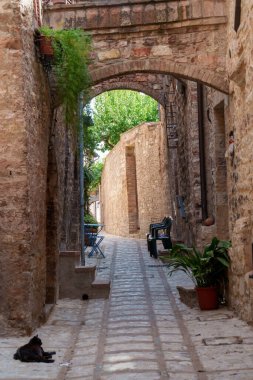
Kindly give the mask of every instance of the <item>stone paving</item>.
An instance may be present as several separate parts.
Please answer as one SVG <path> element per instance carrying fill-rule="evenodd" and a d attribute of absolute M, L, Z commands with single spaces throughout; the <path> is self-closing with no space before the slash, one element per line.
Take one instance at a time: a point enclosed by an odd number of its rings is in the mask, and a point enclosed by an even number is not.
<path fill-rule="evenodd" d="M 202 312 L 196 308 L 192 310 L 180 302 L 176 288 L 179 284 L 185 286 L 192 285 L 181 273 L 168 278 L 165 269 L 159 261 L 150 258 L 147 252 L 145 241 L 112 237 L 107 237 L 105 241 L 105 259 L 92 258 L 87 261 L 98 264 L 97 277 L 111 278 L 112 284 L 110 300 L 59 300 L 47 323 L 36 331 L 42 339 L 44 349 L 58 351 L 53 364 L 37 363 L 23 363 L 11 359 L 17 347 L 27 342 L 27 337 L 13 338 L 0 338 L 0 380 L 86 380 L 162 380 L 166 379 L 177 380 L 253 380 L 253 328 L 236 318 L 232 312 L 223 307 L 215 311 Z"/>

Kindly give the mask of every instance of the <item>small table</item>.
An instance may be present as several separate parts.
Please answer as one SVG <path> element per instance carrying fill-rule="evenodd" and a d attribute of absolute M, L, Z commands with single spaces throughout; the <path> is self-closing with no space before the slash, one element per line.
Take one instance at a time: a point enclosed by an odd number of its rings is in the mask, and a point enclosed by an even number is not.
<path fill-rule="evenodd" d="M 84 236 L 88 237 L 90 244 L 90 245 L 92 248 L 88 255 L 88 257 L 94 256 L 92 255 L 95 253 L 100 254 L 104 259 L 105 257 L 102 251 L 99 246 L 104 239 L 104 236 L 99 234 L 103 228 L 104 226 L 104 224 L 91 224 L 85 223 L 84 226 Z M 88 229 L 92 229 L 93 227 L 93 231 L 92 232 L 88 232 Z M 88 245 L 87 246 L 83 246 L 85 251 Z"/>

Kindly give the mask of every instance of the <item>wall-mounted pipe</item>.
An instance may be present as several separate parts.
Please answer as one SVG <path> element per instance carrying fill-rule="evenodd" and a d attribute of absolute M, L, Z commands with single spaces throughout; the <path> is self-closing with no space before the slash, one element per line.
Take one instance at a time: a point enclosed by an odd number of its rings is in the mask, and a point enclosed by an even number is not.
<path fill-rule="evenodd" d="M 84 234 L 84 167 L 83 160 L 84 160 L 83 156 L 84 144 L 83 140 L 84 136 L 83 131 L 83 95 L 84 94 L 80 93 L 79 98 L 79 152 L 80 180 L 80 234 L 81 256 L 81 265 L 85 267 L 85 263 Z"/>
<path fill-rule="evenodd" d="M 204 115 L 203 92 L 203 85 L 199 83 L 197 83 L 197 88 L 198 110 L 198 120 L 199 142 L 199 147 L 200 169 L 200 173 L 201 195 L 201 200 L 202 216 L 202 220 L 204 220 L 208 217 L 207 204 L 207 196 L 206 175 L 205 154 L 205 150 L 204 127 Z"/>

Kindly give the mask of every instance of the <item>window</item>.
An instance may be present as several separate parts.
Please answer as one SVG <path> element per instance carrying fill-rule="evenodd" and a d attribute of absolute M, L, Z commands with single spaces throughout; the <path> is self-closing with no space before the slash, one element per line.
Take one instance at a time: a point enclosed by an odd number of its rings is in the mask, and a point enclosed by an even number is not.
<path fill-rule="evenodd" d="M 241 0 L 235 0 L 235 11 L 234 26 L 234 30 L 237 31 L 240 25 L 241 19 Z"/>

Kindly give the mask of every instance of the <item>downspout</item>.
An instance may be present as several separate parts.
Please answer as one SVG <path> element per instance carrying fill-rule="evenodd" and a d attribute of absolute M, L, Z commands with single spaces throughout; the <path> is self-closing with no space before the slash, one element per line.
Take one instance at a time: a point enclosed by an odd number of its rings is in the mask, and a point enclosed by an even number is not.
<path fill-rule="evenodd" d="M 203 93 L 203 85 L 199 83 L 197 83 L 197 90 L 198 112 L 198 120 L 199 142 L 199 146 L 200 168 L 200 173 L 201 195 L 201 200 L 202 216 L 202 220 L 204 220 L 208 217 L 207 206 L 207 194 L 206 177 L 205 156 L 205 152 L 204 129 L 204 116 Z"/>
<path fill-rule="evenodd" d="M 83 159 L 84 161 L 83 152 L 84 147 L 83 140 L 84 136 L 83 131 L 83 95 L 84 94 L 80 93 L 79 98 L 79 152 L 80 180 L 80 230 L 81 252 L 81 265 L 85 267 L 85 262 L 84 241 L 84 170 Z"/>

